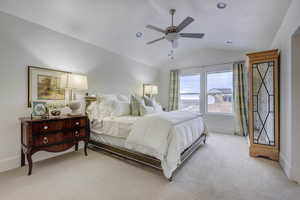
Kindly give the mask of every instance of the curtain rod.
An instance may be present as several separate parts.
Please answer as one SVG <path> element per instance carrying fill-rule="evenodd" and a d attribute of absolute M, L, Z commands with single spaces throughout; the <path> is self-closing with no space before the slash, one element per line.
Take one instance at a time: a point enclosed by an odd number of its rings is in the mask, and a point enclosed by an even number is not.
<path fill-rule="evenodd" d="M 216 64 L 204 65 L 200 66 L 186 67 L 178 69 L 177 70 L 191 69 L 196 68 L 202 68 L 214 66 L 223 65 L 229 64 L 233 64 L 238 63 L 236 64 L 241 63 L 245 63 L 245 61 L 243 60 L 238 61 L 228 62 Z"/>

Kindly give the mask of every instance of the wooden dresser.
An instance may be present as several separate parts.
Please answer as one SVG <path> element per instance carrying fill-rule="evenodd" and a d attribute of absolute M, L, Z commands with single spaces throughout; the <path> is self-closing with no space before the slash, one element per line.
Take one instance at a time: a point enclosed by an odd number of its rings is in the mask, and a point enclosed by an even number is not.
<path fill-rule="evenodd" d="M 32 155 L 38 151 L 57 152 L 61 152 L 75 146 L 75 151 L 78 151 L 78 145 L 79 141 L 84 141 L 84 152 L 87 157 L 87 147 L 89 139 L 89 124 L 88 117 L 84 115 L 80 115 L 78 116 L 62 116 L 57 118 L 41 119 L 21 118 L 21 142 L 22 146 L 21 151 L 21 166 L 25 166 L 25 158 L 26 156 L 29 166 L 28 175 L 31 175 L 32 169 Z"/>

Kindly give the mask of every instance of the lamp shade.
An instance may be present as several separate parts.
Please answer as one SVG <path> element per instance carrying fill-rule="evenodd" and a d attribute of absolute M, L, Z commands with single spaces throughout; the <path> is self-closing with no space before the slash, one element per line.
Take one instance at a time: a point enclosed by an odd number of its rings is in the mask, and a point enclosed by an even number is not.
<path fill-rule="evenodd" d="M 87 90 L 88 88 L 87 76 L 78 74 L 70 74 L 68 75 L 67 88 L 72 89 L 83 90 Z"/>
<path fill-rule="evenodd" d="M 147 95 L 157 95 L 158 93 L 158 87 L 155 85 L 144 85 L 144 94 Z"/>

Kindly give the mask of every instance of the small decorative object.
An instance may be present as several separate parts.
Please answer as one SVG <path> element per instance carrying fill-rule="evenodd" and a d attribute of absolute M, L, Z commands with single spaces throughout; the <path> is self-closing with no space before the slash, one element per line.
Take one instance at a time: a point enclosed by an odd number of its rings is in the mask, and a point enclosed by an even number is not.
<path fill-rule="evenodd" d="M 34 101 L 53 102 L 53 101 L 62 103 L 66 103 L 65 102 L 66 97 L 65 90 L 67 82 L 67 77 L 69 73 L 69 72 L 60 71 L 56 70 L 49 69 L 29 66 L 28 69 L 28 107 L 32 107 L 32 102 Z"/>
<path fill-rule="evenodd" d="M 52 116 L 60 116 L 61 112 L 60 110 L 52 110 L 51 113 Z"/>
<path fill-rule="evenodd" d="M 61 108 L 62 110 L 65 106 L 66 108 L 66 105 L 62 103 L 47 103 L 47 107 L 51 115 L 51 116 L 55 116 L 56 117 L 61 115 Z"/>
<path fill-rule="evenodd" d="M 48 110 L 46 106 L 46 103 L 44 102 L 33 102 L 32 105 L 32 117 L 38 117 L 47 118 L 49 114 L 48 115 Z"/>
<path fill-rule="evenodd" d="M 77 101 L 73 101 L 69 103 L 69 108 L 73 111 L 69 114 L 72 115 L 79 115 L 80 113 L 81 103 Z"/>

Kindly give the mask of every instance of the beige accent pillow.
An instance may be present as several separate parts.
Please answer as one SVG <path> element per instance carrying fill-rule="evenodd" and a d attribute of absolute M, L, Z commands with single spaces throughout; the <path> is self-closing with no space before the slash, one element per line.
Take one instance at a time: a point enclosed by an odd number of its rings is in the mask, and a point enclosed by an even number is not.
<path fill-rule="evenodd" d="M 138 96 L 134 95 L 131 95 L 130 103 L 131 115 L 134 116 L 139 116 L 141 115 L 140 110 L 141 110 L 141 106 L 145 106 L 145 103 L 143 99 Z"/>

